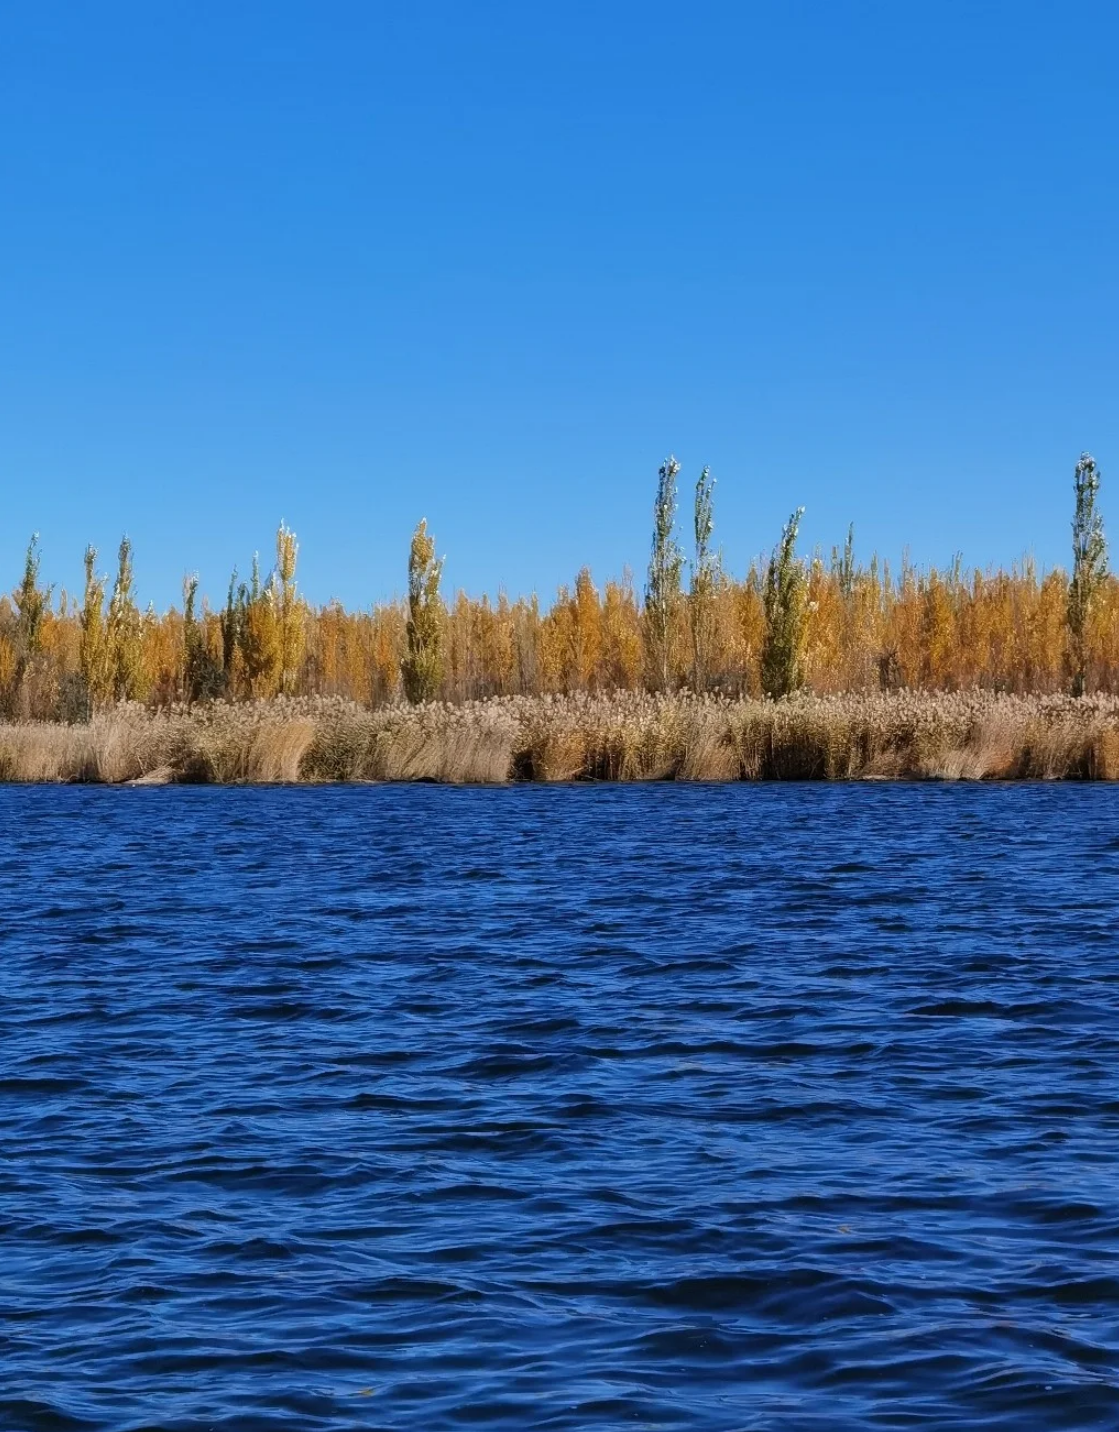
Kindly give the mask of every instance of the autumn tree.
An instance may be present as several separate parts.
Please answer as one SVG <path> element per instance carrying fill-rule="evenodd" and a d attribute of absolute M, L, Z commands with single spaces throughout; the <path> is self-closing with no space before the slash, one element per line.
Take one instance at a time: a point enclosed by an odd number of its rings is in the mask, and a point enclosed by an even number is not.
<path fill-rule="evenodd" d="M 641 621 L 630 575 L 627 571 L 622 581 L 607 581 L 601 611 L 602 661 L 603 683 L 607 690 L 631 689 L 640 684 L 642 657 Z"/>
<path fill-rule="evenodd" d="M 440 687 L 443 676 L 442 642 L 445 611 L 439 591 L 444 559 L 436 559 L 434 540 L 427 530 L 426 519 L 421 519 L 413 535 L 409 552 L 408 577 L 407 653 L 401 665 L 401 671 L 405 694 L 409 702 L 416 704 L 433 699 Z"/>
<path fill-rule="evenodd" d="M 305 646 L 304 610 L 297 594 L 295 575 L 298 546 L 294 533 L 281 520 L 276 537 L 276 563 L 271 584 L 277 631 L 279 688 L 281 694 L 290 694 L 295 691 Z"/>
<path fill-rule="evenodd" d="M 143 658 L 142 616 L 134 599 L 132 551 L 130 540 L 125 536 L 121 540 L 118 552 L 118 569 L 109 603 L 106 631 L 107 652 L 111 695 L 116 701 L 139 699 L 144 693 L 146 683 Z"/>
<path fill-rule="evenodd" d="M 80 668 L 89 708 L 93 712 L 110 698 L 112 691 L 112 679 L 104 617 L 105 578 L 96 574 L 97 550 L 90 544 L 84 553 L 85 583 L 81 613 Z"/>
<path fill-rule="evenodd" d="M 33 534 L 26 550 L 23 579 L 13 595 L 15 611 L 14 638 L 14 668 L 11 679 L 11 694 L 23 715 L 27 714 L 27 684 L 33 666 L 41 654 L 43 642 L 43 624 L 50 604 L 51 588 L 42 588 L 39 583 L 40 555 L 38 549 L 38 534 Z"/>
<path fill-rule="evenodd" d="M 849 600 L 853 595 L 857 568 L 854 553 L 854 524 L 850 523 L 842 550 L 834 545 L 831 550 L 830 574 L 844 600 Z"/>
<path fill-rule="evenodd" d="M 226 602 L 220 616 L 223 689 L 229 695 L 235 694 L 237 660 L 241 645 L 241 626 L 245 600 L 244 584 L 238 585 L 236 568 L 230 576 Z"/>
<path fill-rule="evenodd" d="M 572 684 L 579 690 L 590 690 L 595 686 L 602 645 L 601 611 L 598 593 L 594 585 L 589 568 L 583 567 L 577 575 L 572 603 L 572 641 L 571 666 Z"/>
<path fill-rule="evenodd" d="M 236 626 L 236 636 L 242 667 L 250 696 L 255 699 L 266 698 L 275 694 L 278 686 L 281 660 L 280 639 L 272 583 L 261 584 L 259 554 L 254 554 L 250 586 L 246 588 L 242 583 L 238 591 Z"/>
<path fill-rule="evenodd" d="M 768 563 L 764 586 L 765 636 L 761 657 L 761 680 L 764 693 L 773 697 L 785 696 L 800 688 L 804 679 L 803 665 L 806 609 L 806 578 L 803 565 L 794 553 L 803 511 L 802 507 L 795 510 L 783 528 L 781 538 Z"/>
<path fill-rule="evenodd" d="M 203 624 L 198 618 L 196 607 L 199 579 L 195 574 L 184 578 L 183 589 L 184 607 L 183 611 L 182 666 L 183 695 L 189 706 L 194 701 L 211 699 L 221 694 L 225 684 L 223 665 L 211 651 Z"/>

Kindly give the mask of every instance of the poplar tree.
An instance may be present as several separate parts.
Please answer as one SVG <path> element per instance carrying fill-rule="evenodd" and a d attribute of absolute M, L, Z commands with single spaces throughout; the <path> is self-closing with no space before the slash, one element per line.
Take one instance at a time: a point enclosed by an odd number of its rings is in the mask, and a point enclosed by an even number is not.
<path fill-rule="evenodd" d="M 184 606 L 183 629 L 183 695 L 188 705 L 198 700 L 211 699 L 221 693 L 225 683 L 223 666 L 213 653 L 207 641 L 204 626 L 197 616 L 196 607 L 199 578 L 194 574 L 184 578 L 183 589 Z"/>
<path fill-rule="evenodd" d="M 238 589 L 236 568 L 233 569 L 229 583 L 226 604 L 220 618 L 222 645 L 222 668 L 223 684 L 226 694 L 231 696 L 235 694 L 235 671 L 236 659 L 241 646 L 242 617 L 246 599 L 244 584 Z"/>
<path fill-rule="evenodd" d="M 435 557 L 435 542 L 427 530 L 426 519 L 421 519 L 412 537 L 409 555 L 408 580 L 407 654 L 402 663 L 401 672 L 406 698 L 410 703 L 417 704 L 433 699 L 439 690 L 443 677 L 443 630 L 445 611 L 439 589 L 444 560 Z"/>
<path fill-rule="evenodd" d="M 203 633 L 197 620 L 195 606 L 199 582 L 198 575 L 184 576 L 183 587 L 183 695 L 188 705 L 201 696 L 202 673 L 202 661 L 204 648 Z"/>
<path fill-rule="evenodd" d="M 705 465 L 696 484 L 694 507 L 694 550 L 689 599 L 693 646 L 693 681 L 696 692 L 705 691 L 709 678 L 710 645 L 714 630 L 714 598 L 722 573 L 718 556 L 710 549 L 713 530 L 713 491 L 715 480 Z"/>
<path fill-rule="evenodd" d="M 297 595 L 295 575 L 298 546 L 294 533 L 281 521 L 276 536 L 276 564 L 271 585 L 276 616 L 280 694 L 291 694 L 295 689 L 305 646 L 304 612 Z"/>
<path fill-rule="evenodd" d="M 42 589 L 39 584 L 40 556 L 38 550 L 38 534 L 32 534 L 26 553 L 23 580 L 12 596 L 16 611 L 15 633 L 16 659 L 13 686 L 17 699 L 23 698 L 30 670 L 42 648 L 42 629 L 51 594 L 51 588 Z"/>
<path fill-rule="evenodd" d="M 594 686 L 601 650 L 601 612 L 599 598 L 589 567 L 583 567 L 577 575 L 572 603 L 573 629 L 572 634 L 573 640 L 572 663 L 576 689 L 587 691 Z"/>
<path fill-rule="evenodd" d="M 279 680 L 281 656 L 279 630 L 275 605 L 273 583 L 261 584 L 259 554 L 254 554 L 250 587 L 246 590 L 243 585 L 239 588 L 238 600 L 237 641 L 250 696 L 254 698 L 266 698 L 275 694 Z"/>
<path fill-rule="evenodd" d="M 38 533 L 32 535 L 26 551 L 24 575 L 20 585 L 13 596 L 17 614 L 16 631 L 22 657 L 26 660 L 34 656 L 41 649 L 42 628 L 51 590 L 39 588 L 40 555 L 38 549 Z"/>
<path fill-rule="evenodd" d="M 104 619 L 105 578 L 96 575 L 97 550 L 90 544 L 84 553 L 85 581 L 83 601 L 80 619 L 81 633 L 79 652 L 80 667 L 90 711 L 96 711 L 111 695 L 112 683 Z"/>
<path fill-rule="evenodd" d="M 841 593 L 845 600 L 850 600 L 854 593 L 856 569 L 854 551 L 854 524 L 850 523 L 842 552 L 833 546 L 831 567 L 832 575 L 838 584 Z"/>
<path fill-rule="evenodd" d="M 1089 624 L 1091 615 L 1108 573 L 1107 550 L 1102 518 L 1096 507 L 1101 475 L 1095 461 L 1086 451 L 1077 462 L 1074 475 L 1075 510 L 1072 524 L 1073 540 L 1073 560 L 1067 600 L 1067 625 L 1072 695 L 1082 696 L 1086 691 L 1089 657 Z"/>
<path fill-rule="evenodd" d="M 677 497 L 675 480 L 681 466 L 671 454 L 658 469 L 658 484 L 654 507 L 654 524 L 645 600 L 645 624 L 650 668 L 655 682 L 662 691 L 670 686 L 672 635 L 674 620 L 681 598 L 681 575 L 684 559 L 674 536 Z"/>
<path fill-rule="evenodd" d="M 142 618 L 134 598 L 133 583 L 132 548 L 126 535 L 121 541 L 118 553 L 118 570 L 109 604 L 106 634 L 110 691 L 115 700 L 135 700 L 143 694 L 144 682 L 142 636 Z"/>
<path fill-rule="evenodd" d="M 806 579 L 803 565 L 795 556 L 795 547 L 804 508 L 795 510 L 783 528 L 781 539 L 770 558 L 765 577 L 763 596 L 766 629 L 761 658 L 761 679 L 765 694 L 774 697 L 786 696 L 803 685 L 803 659 L 806 619 Z"/>

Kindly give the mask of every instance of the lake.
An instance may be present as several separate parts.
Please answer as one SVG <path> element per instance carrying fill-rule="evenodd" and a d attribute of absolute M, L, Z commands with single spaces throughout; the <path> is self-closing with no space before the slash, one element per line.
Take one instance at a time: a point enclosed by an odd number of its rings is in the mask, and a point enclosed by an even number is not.
<path fill-rule="evenodd" d="M 1119 1418 L 1119 789 L 1102 785 L 842 785 L 0 789 L 0 1426 L 7 1432 L 505 1427 L 562 1429 L 1116 1428 Z"/>

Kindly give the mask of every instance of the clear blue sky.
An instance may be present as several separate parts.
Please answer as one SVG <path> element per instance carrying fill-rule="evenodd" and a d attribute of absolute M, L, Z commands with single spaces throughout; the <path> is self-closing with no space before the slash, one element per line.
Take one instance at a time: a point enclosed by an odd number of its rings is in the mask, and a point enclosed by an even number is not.
<path fill-rule="evenodd" d="M 133 537 L 141 599 L 171 604 L 188 567 L 220 599 L 231 567 L 268 553 L 280 517 L 299 533 L 302 590 L 360 606 L 402 590 L 410 530 L 427 515 L 454 588 L 550 594 L 587 562 L 599 581 L 629 565 L 642 583 L 658 462 L 672 450 L 682 462 L 682 507 L 702 463 L 717 475 L 717 535 L 733 572 L 773 543 L 790 508 L 805 504 L 805 548 L 838 542 L 854 520 L 859 551 L 927 563 L 1008 564 L 1029 550 L 1043 566 L 1066 562 L 1072 469 L 1083 447 L 1101 462 L 1103 512 L 1119 540 L 1119 7 L 1070 3 L 572 3 L 38 3 L 5 4 L 0 83 L 0 585 L 14 586 L 29 532 L 41 531 L 44 576 L 75 591 L 87 541 L 110 571 L 121 532 Z"/>

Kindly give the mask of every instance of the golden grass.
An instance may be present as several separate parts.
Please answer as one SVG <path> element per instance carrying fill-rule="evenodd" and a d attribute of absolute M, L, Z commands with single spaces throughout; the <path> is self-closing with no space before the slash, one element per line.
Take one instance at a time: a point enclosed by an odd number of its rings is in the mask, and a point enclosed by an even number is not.
<path fill-rule="evenodd" d="M 24 723 L 0 726 L 0 780 L 22 781 L 274 783 L 304 781 L 424 781 L 491 784 L 514 780 L 670 780 L 697 781 L 823 779 L 1119 779 L 1119 697 L 1015 696 L 976 692 L 945 694 L 916 693 L 809 696 L 778 702 L 683 694 L 500 698 L 458 705 L 394 706 L 371 711 L 337 698 L 301 698 L 152 711 L 125 704 L 85 725 Z"/>
<path fill-rule="evenodd" d="M 190 779 L 207 782 L 261 784 L 299 782 L 302 761 L 314 738 L 315 724 L 306 718 L 294 717 L 285 721 L 282 717 L 242 726 L 233 723 L 208 725 L 197 732 L 198 739 L 190 745 L 187 772 Z"/>
<path fill-rule="evenodd" d="M 120 783 L 144 777 L 164 765 L 177 770 L 176 763 L 170 759 L 174 743 L 165 739 L 170 733 L 169 723 L 134 712 L 123 718 L 114 714 L 102 716 L 87 725 L 34 723 L 0 726 L 0 779 L 7 781 Z"/>

